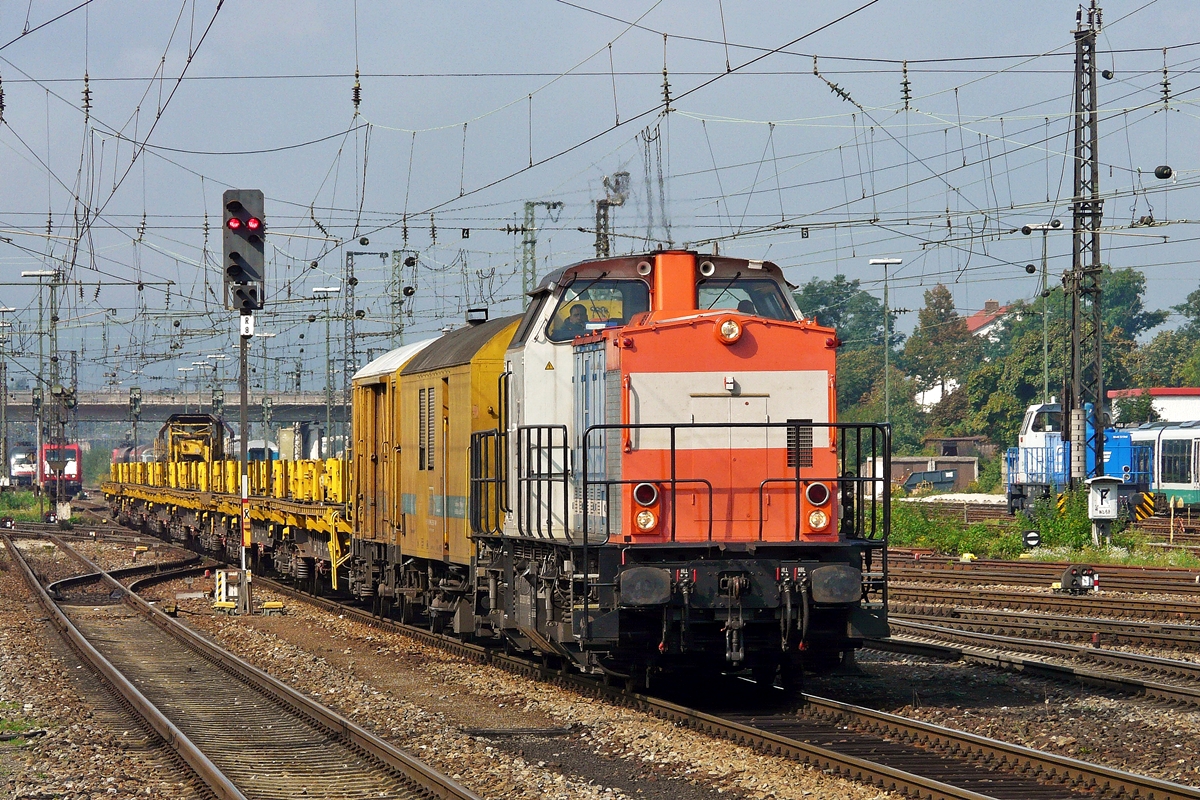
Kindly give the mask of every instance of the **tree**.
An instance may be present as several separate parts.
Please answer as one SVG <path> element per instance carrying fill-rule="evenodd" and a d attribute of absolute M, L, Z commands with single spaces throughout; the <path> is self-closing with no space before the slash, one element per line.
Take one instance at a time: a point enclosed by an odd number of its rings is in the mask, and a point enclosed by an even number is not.
<path fill-rule="evenodd" d="M 898 455 L 909 455 L 921 452 L 926 428 L 925 414 L 915 400 L 917 384 L 892 364 L 890 383 L 890 419 L 892 426 L 892 451 Z M 885 394 L 882 364 L 880 363 L 875 382 L 857 404 L 848 409 L 844 415 L 838 415 L 841 422 L 881 422 L 885 420 Z"/>
<path fill-rule="evenodd" d="M 837 375 L 836 382 L 838 411 L 842 414 L 863 400 L 883 373 L 883 347 L 880 345 L 862 349 L 850 349 L 846 347 L 839 350 L 837 357 Z"/>
<path fill-rule="evenodd" d="M 1172 307 L 1172 309 L 1180 313 L 1187 320 L 1183 326 L 1179 329 L 1181 334 L 1192 339 L 1200 339 L 1200 288 L 1189 293 L 1184 303 Z"/>
<path fill-rule="evenodd" d="M 1184 378 L 1184 367 L 1197 351 L 1198 340 L 1186 334 L 1186 325 L 1180 329 L 1161 331 L 1147 343 L 1136 349 L 1130 360 L 1130 386 L 1138 388 L 1148 388 L 1164 386 L 1198 385 Z"/>
<path fill-rule="evenodd" d="M 820 324 L 834 328 L 843 344 L 844 351 L 864 349 L 874 346 L 882 346 L 884 317 L 882 302 L 861 288 L 859 279 L 847 280 L 845 275 L 838 274 L 831 280 L 812 279 L 795 292 L 794 297 L 801 311 L 808 317 L 815 317 Z M 893 349 L 904 340 L 903 335 L 895 332 L 895 313 L 891 313 L 891 336 Z"/>
<path fill-rule="evenodd" d="M 1146 279 L 1142 272 L 1129 268 L 1114 271 L 1106 265 L 1102 277 L 1102 317 L 1104 325 L 1110 330 L 1117 329 L 1123 332 L 1126 338 L 1134 339 L 1142 333 L 1162 324 L 1168 317 L 1167 310 L 1146 311 L 1142 300 L 1146 289 Z M 1200 312 L 1200 292 L 1196 292 L 1197 305 Z"/>
<path fill-rule="evenodd" d="M 1161 418 L 1154 408 L 1150 392 L 1147 390 L 1131 396 L 1120 398 L 1114 403 L 1115 418 L 1122 424 L 1138 424 L 1157 421 Z"/>
<path fill-rule="evenodd" d="M 980 353 L 978 339 L 968 331 L 965 319 L 956 312 L 952 295 L 944 285 L 940 284 L 924 293 L 925 307 L 919 311 L 917 328 L 909 339 L 904 350 L 904 362 L 924 389 L 940 384 L 944 396 L 949 379 L 960 383 L 977 366 Z"/>

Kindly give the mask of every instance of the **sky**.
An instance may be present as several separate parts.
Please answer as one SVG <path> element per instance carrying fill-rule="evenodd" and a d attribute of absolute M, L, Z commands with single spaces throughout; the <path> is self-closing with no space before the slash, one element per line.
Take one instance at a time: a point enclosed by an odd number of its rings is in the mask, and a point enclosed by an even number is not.
<path fill-rule="evenodd" d="M 0 268 L 14 380 L 37 372 L 39 287 L 23 270 L 61 271 L 58 349 L 76 352 L 80 389 L 169 389 L 235 375 L 217 356 L 236 352 L 236 320 L 220 300 L 221 191 L 260 187 L 267 197 L 267 306 L 258 316 L 254 381 L 271 393 L 294 385 L 297 366 L 304 389 L 324 387 L 326 314 L 332 315 L 330 349 L 339 359 L 348 311 L 355 319 L 357 361 L 462 322 L 466 308 L 486 305 L 494 316 L 522 309 L 521 243 L 526 202 L 534 202 L 537 275 L 595 255 L 595 201 L 606 196 L 605 176 L 629 172 L 628 196 L 612 212 L 616 254 L 674 246 L 776 262 L 794 285 L 843 273 L 881 296 L 882 275 L 869 258 L 900 258 L 889 275 L 889 304 L 901 309 L 900 330 L 911 330 L 928 287 L 948 284 L 962 313 L 1039 294 L 1041 235 L 1022 236 L 1019 227 L 1061 218 L 1065 226 L 1047 236 L 1049 281 L 1056 284 L 1070 264 L 1071 139 L 1076 3 L 865 0 L 793 3 L 690 0 L 396 3 L 343 0 L 126 2 L 124 0 L 0 2 Z M 1113 75 L 1099 81 L 1101 189 L 1105 197 L 1103 261 L 1144 271 L 1150 308 L 1170 307 L 1200 285 L 1192 259 L 1199 233 L 1196 102 L 1200 97 L 1200 7 L 1186 0 L 1131 0 L 1104 4 L 1098 65 Z M 347 251 L 354 251 L 354 297 L 346 304 Z M 336 286 L 343 290 L 326 302 L 311 290 Z M 1153 176 L 1164 163 L 1173 169 L 1169 181 Z"/>

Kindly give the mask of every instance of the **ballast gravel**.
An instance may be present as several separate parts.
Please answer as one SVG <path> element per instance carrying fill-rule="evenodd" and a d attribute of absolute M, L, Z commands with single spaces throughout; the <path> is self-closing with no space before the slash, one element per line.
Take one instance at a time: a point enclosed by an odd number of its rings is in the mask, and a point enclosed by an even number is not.
<path fill-rule="evenodd" d="M 814 694 L 835 698 L 851 698 L 858 704 L 1062 755 L 1193 786 L 1200 786 L 1200 710 L 1157 704 L 1085 686 L 1020 675 L 959 662 L 951 663 L 866 649 L 858 654 L 861 676 L 829 676 L 812 679 L 806 688 Z"/>
<path fill-rule="evenodd" d="M 536 682 L 429 647 L 402 635 L 377 629 L 300 603 L 288 603 L 288 616 L 242 618 L 211 615 L 206 601 L 180 601 L 181 618 L 238 655 L 406 749 L 486 798 L 661 798 L 665 800 L 705 800 L 709 798 L 890 798 L 896 795 L 830 775 L 798 763 L 713 738 L 634 711 L 611 705 L 550 684 Z M 269 593 L 259 590 L 257 599 L 268 599 Z M 172 596 L 170 587 L 159 596 Z"/>
<path fill-rule="evenodd" d="M 98 800 L 102 798 L 183 798 L 204 797 L 188 776 L 169 762 L 165 748 L 136 724 L 104 691 L 96 680 L 58 638 L 6 550 L 0 546 L 0 597 L 5 598 L 5 613 L 0 614 L 0 735 L 0 784 L 14 800 L 61 798 L 68 800 Z M 49 561 L 47 572 L 59 566 L 52 553 L 39 546 L 26 549 L 41 566 L 43 556 Z"/>

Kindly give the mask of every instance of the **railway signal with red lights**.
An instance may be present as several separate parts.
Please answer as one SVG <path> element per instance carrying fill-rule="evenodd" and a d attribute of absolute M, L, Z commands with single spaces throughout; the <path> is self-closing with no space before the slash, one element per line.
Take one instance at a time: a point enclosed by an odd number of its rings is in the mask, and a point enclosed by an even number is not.
<path fill-rule="evenodd" d="M 265 245 L 263 236 L 266 226 L 264 219 L 264 196 L 262 190 L 231 189 L 224 192 L 223 265 L 226 305 L 230 308 L 246 314 L 263 307 L 265 296 Z"/>

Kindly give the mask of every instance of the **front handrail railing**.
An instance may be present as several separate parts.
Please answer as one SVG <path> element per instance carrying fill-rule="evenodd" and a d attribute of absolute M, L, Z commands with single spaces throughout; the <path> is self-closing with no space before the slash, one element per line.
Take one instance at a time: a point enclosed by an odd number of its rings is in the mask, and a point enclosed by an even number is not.
<path fill-rule="evenodd" d="M 771 431 L 828 430 L 831 438 L 829 445 L 838 458 L 840 475 L 828 476 L 801 473 L 801 457 L 792 458 L 792 475 L 778 481 L 796 481 L 795 541 L 800 541 L 801 481 L 829 483 L 837 487 L 844 511 L 849 498 L 854 525 L 849 531 L 842 521 L 838 530 L 845 538 L 859 539 L 868 544 L 863 555 L 866 571 L 882 581 L 885 604 L 888 568 L 886 554 L 881 559 L 881 574 L 872 573 L 872 548 L 886 549 L 891 519 L 891 425 L 875 423 L 818 423 L 805 420 L 802 426 L 793 422 L 767 423 L 628 423 L 591 425 L 583 431 L 580 439 L 582 471 L 579 477 L 579 488 L 582 501 L 582 529 L 578 538 L 581 548 L 582 564 L 589 565 L 589 547 L 607 544 L 611 536 L 611 517 L 606 511 L 604 536 L 593 541 L 589 531 L 591 486 L 601 486 L 606 500 L 610 486 L 641 482 L 638 478 L 609 479 L 606 475 L 593 475 L 588 468 L 592 438 L 596 436 L 602 449 L 609 440 L 607 431 L 618 431 L 620 441 L 632 443 L 634 431 L 667 431 L 669 435 L 669 468 L 667 476 L 649 476 L 645 477 L 663 486 L 670 496 L 670 541 L 677 541 L 677 491 L 679 484 L 705 480 L 677 474 L 678 432 L 684 430 L 751 430 Z M 584 641 L 591 638 L 590 612 L 592 582 L 589 569 L 585 568 L 580 576 Z M 764 540 L 762 507 L 765 486 L 775 480 L 769 477 L 758 485 L 759 515 L 759 541 Z M 848 467 L 870 464 L 870 477 L 863 477 Z M 712 541 L 711 482 L 706 481 L 710 490 L 710 509 L 707 541 Z M 623 451 L 627 452 L 633 448 L 625 444 Z M 869 439 L 864 442 L 864 432 L 869 432 Z"/>
<path fill-rule="evenodd" d="M 563 533 L 569 537 L 570 469 L 570 451 L 566 425 L 544 425 L 540 426 L 518 426 L 515 451 L 517 531 L 522 535 L 545 539 L 554 537 L 555 525 L 556 487 L 561 495 L 561 516 Z"/>

